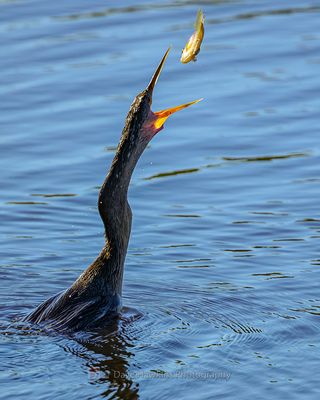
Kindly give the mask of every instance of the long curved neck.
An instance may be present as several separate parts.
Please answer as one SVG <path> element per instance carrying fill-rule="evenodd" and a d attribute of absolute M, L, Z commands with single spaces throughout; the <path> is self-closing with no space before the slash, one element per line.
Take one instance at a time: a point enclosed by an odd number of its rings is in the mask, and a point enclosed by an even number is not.
<path fill-rule="evenodd" d="M 104 258 L 107 270 L 107 280 L 110 281 L 120 295 L 121 293 L 123 274 L 123 270 L 131 229 L 132 213 L 127 198 L 128 189 L 131 177 L 136 164 L 145 147 L 143 144 L 131 143 L 127 135 L 123 134 L 109 172 L 105 179 L 100 191 L 98 201 L 98 209 L 105 228 L 105 235 L 106 245 L 100 256 Z"/>

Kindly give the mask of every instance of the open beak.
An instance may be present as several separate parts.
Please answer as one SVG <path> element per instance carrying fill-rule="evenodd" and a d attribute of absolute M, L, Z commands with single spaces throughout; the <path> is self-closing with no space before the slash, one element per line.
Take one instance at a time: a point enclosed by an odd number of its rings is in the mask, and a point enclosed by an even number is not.
<path fill-rule="evenodd" d="M 159 111 L 154 113 L 156 119 L 154 122 L 154 126 L 156 129 L 160 129 L 163 125 L 169 116 L 176 112 L 188 107 L 199 102 L 204 99 L 201 98 L 178 106 Z M 147 88 L 147 89 L 151 95 L 152 96 L 154 88 L 156 84 L 161 72 L 167 57 L 170 50 L 170 47 L 169 47 L 158 66 Z"/>

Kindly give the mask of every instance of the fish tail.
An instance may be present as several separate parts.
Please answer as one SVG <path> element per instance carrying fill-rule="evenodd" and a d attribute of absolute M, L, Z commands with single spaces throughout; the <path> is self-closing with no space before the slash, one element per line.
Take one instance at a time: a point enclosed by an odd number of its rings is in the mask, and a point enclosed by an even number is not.
<path fill-rule="evenodd" d="M 195 30 L 198 32 L 200 31 L 202 26 L 203 26 L 204 21 L 204 17 L 203 13 L 201 9 L 199 9 L 194 26 L 195 26 Z"/>

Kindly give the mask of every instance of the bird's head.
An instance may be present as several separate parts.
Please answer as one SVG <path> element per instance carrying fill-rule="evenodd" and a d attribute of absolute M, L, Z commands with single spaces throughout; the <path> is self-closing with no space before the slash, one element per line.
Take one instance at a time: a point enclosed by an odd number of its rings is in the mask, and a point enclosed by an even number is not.
<path fill-rule="evenodd" d="M 99 210 L 106 227 L 110 230 L 110 215 L 115 215 L 115 209 L 118 216 L 128 209 L 125 205 L 127 201 L 127 192 L 132 174 L 137 162 L 151 139 L 162 129 L 167 118 L 172 114 L 200 101 L 196 100 L 182 105 L 155 112 L 151 111 L 153 91 L 169 52 L 170 47 L 166 52 L 151 79 L 146 89 L 136 96 L 132 104 L 128 113 L 117 150 L 107 177 L 100 191 L 99 198 Z M 124 221 L 132 220 L 124 217 Z M 118 223 L 119 217 L 115 223 Z"/>
<path fill-rule="evenodd" d="M 170 115 L 202 100 L 200 99 L 174 107 L 155 112 L 151 110 L 153 91 L 161 72 L 170 49 L 170 47 L 164 55 L 151 79 L 151 80 L 146 89 L 136 96 L 131 106 L 128 114 L 123 132 L 123 134 L 132 145 L 139 144 L 145 147 L 149 142 L 159 131 L 163 129 L 165 122 Z"/>

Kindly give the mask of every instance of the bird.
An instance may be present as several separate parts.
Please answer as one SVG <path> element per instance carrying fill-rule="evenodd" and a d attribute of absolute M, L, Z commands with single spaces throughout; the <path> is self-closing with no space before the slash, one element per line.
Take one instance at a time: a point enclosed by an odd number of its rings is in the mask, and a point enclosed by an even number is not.
<path fill-rule="evenodd" d="M 98 197 L 98 210 L 104 225 L 105 235 L 105 243 L 100 253 L 92 263 L 74 282 L 69 288 L 51 297 L 36 307 L 33 311 L 23 318 L 23 321 L 34 324 L 41 324 L 50 329 L 62 331 L 79 331 L 95 329 L 106 326 L 110 320 L 119 317 L 122 307 L 122 289 L 124 265 L 131 230 L 132 214 L 127 197 L 129 184 L 135 167 L 140 157 L 150 141 L 162 129 L 167 118 L 174 113 L 200 101 L 201 99 L 156 112 L 151 111 L 153 92 L 169 52 L 171 48 L 168 48 L 155 71 L 147 88 L 137 95 L 133 101 L 127 115 L 121 137 L 109 171 L 100 189 Z"/>

